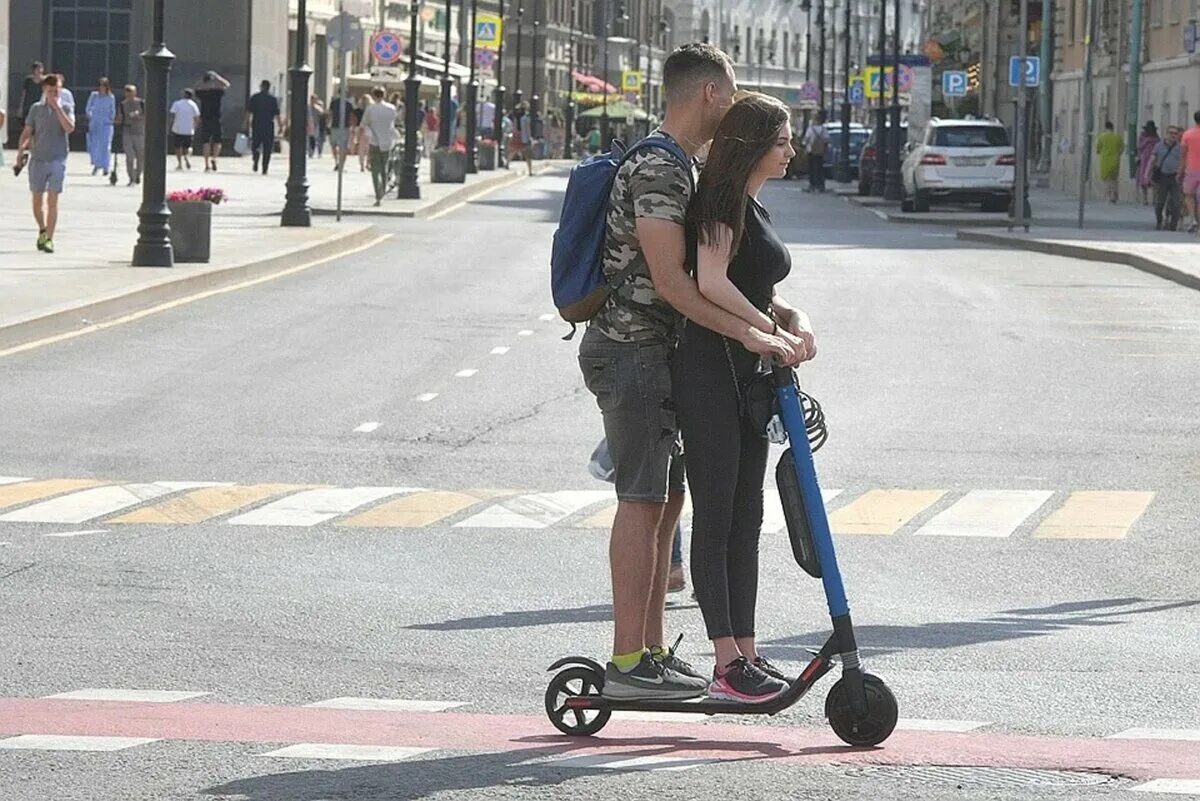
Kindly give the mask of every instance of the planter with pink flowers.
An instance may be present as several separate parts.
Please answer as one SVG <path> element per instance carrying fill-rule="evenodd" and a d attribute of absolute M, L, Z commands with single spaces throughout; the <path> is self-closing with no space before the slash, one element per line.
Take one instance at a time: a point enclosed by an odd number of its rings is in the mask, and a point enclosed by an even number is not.
<path fill-rule="evenodd" d="M 168 194 L 167 204 L 171 214 L 169 223 L 170 237 L 175 263 L 205 263 L 210 260 L 212 207 L 226 199 L 224 192 L 218 188 L 183 189 Z"/>

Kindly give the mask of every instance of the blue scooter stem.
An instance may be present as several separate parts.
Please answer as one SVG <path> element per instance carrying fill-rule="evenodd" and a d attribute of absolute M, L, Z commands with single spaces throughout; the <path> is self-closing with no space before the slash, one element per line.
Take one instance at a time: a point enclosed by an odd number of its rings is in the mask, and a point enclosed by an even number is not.
<path fill-rule="evenodd" d="M 805 502 L 805 507 L 814 548 L 821 567 L 822 581 L 831 618 L 839 618 L 849 614 L 849 607 L 835 552 L 827 515 L 818 482 L 811 448 L 804 420 L 803 410 L 792 368 L 774 367 L 773 374 L 783 423 L 788 435 L 793 462 Z"/>

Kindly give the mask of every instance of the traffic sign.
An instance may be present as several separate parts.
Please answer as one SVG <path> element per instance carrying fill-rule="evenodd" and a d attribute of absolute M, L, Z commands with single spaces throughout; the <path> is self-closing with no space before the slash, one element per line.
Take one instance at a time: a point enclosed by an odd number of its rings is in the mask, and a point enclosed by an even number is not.
<path fill-rule="evenodd" d="M 387 65 L 394 64 L 402 58 L 404 50 L 404 41 L 398 34 L 387 30 L 380 30 L 371 37 L 370 48 L 372 54 L 378 63 Z"/>
<path fill-rule="evenodd" d="M 488 49 L 477 49 L 475 52 L 475 65 L 483 69 L 490 69 L 495 64 L 496 58 L 496 51 Z"/>
<path fill-rule="evenodd" d="M 882 90 L 889 97 L 893 86 L 893 76 L 896 71 L 892 68 L 881 68 L 877 66 L 869 66 L 865 71 L 865 96 L 870 99 L 878 99 Z M 912 68 L 905 64 L 901 64 L 899 72 L 899 88 L 901 93 L 908 93 L 912 90 L 914 75 Z"/>
<path fill-rule="evenodd" d="M 502 40 L 503 24 L 501 18 L 497 15 L 486 13 L 477 13 L 475 34 L 476 46 L 487 50 L 498 50 Z"/>
<path fill-rule="evenodd" d="M 621 89 L 627 92 L 640 92 L 643 80 L 643 74 L 641 70 L 622 70 Z"/>
<path fill-rule="evenodd" d="M 804 109 L 813 110 L 819 108 L 821 103 L 821 93 L 817 83 L 810 81 L 803 83 L 798 91 L 798 107 Z"/>
<path fill-rule="evenodd" d="M 1040 85 L 1040 58 L 1036 56 L 1027 56 L 1025 60 L 1024 77 L 1024 85 L 1028 87 L 1036 87 Z M 1013 56 L 1010 60 L 1009 84 L 1015 87 L 1021 85 L 1021 57 Z"/>
<path fill-rule="evenodd" d="M 860 78 L 853 78 L 850 84 L 849 99 L 850 105 L 860 106 L 864 104 L 865 100 L 865 89 L 863 80 Z"/>
<path fill-rule="evenodd" d="M 330 19 L 326 25 L 326 34 L 329 45 L 340 52 L 348 52 L 362 48 L 363 32 L 359 18 L 347 13 L 342 13 Z"/>
<path fill-rule="evenodd" d="M 960 97 L 965 96 L 968 92 L 968 74 L 964 71 L 944 71 L 943 76 L 942 90 L 945 97 Z"/>

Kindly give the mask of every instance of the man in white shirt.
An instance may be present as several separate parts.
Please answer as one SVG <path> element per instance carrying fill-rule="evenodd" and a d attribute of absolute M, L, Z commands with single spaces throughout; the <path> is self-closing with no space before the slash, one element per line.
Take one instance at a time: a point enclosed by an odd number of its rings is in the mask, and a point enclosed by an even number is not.
<path fill-rule="evenodd" d="M 390 153 L 396 141 L 396 126 L 397 108 L 385 100 L 385 90 L 381 87 L 377 87 L 372 90 L 373 103 L 364 110 L 361 124 L 369 133 L 370 148 L 369 157 L 376 200 L 374 206 L 380 206 L 382 198 L 386 192 L 388 179 L 387 168 Z"/>
<path fill-rule="evenodd" d="M 479 115 L 479 132 L 481 137 L 487 139 L 495 139 L 495 125 L 496 107 L 494 102 L 485 100 L 480 104 Z"/>
<path fill-rule="evenodd" d="M 807 155 L 807 166 L 810 185 L 808 192 L 825 192 L 825 167 L 824 162 L 830 139 L 829 133 L 826 124 L 826 115 L 823 110 L 818 112 L 814 122 L 810 125 L 805 134 L 803 142 Z"/>
<path fill-rule="evenodd" d="M 172 140 L 173 147 L 177 160 L 177 170 L 182 170 L 185 164 L 187 169 L 191 169 L 188 153 L 193 143 L 193 138 L 200 115 L 199 108 L 193 99 L 193 93 L 191 89 L 184 89 L 182 97 L 174 102 L 170 108 Z"/>

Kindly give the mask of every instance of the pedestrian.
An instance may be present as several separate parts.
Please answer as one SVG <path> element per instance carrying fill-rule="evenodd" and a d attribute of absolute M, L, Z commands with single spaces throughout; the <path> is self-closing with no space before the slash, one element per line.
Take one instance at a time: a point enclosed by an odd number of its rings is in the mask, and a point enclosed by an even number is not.
<path fill-rule="evenodd" d="M 1119 184 L 1120 161 L 1124 150 L 1124 142 L 1122 136 L 1115 130 L 1112 121 L 1105 120 L 1105 131 L 1097 137 L 1096 152 L 1099 156 L 1099 175 L 1105 189 L 1106 196 L 1110 203 L 1117 204 L 1119 197 Z"/>
<path fill-rule="evenodd" d="M 816 115 L 813 123 L 808 127 L 803 140 L 807 158 L 807 167 L 810 186 L 806 192 L 826 192 L 826 181 L 824 159 L 830 143 L 830 137 L 826 122 L 826 114 L 824 110 L 819 110 Z"/>
<path fill-rule="evenodd" d="M 449 120 L 450 120 L 449 140 L 451 144 L 456 142 L 460 122 L 459 117 L 460 104 L 458 98 L 458 84 L 456 83 L 451 87 Z"/>
<path fill-rule="evenodd" d="M 67 86 L 67 80 L 65 74 L 61 73 L 52 73 L 57 80 L 59 88 L 59 101 L 62 106 L 70 106 L 74 112 L 76 106 L 73 94 Z"/>
<path fill-rule="evenodd" d="M 494 140 L 496 132 L 495 120 L 496 116 L 496 107 L 495 103 L 489 100 L 485 100 L 480 103 L 478 114 L 480 133 L 481 138 Z"/>
<path fill-rule="evenodd" d="M 1181 138 L 1181 159 L 1177 174 L 1182 190 L 1185 208 L 1192 218 L 1187 231 L 1194 233 L 1200 228 L 1200 110 L 1193 114 L 1195 125 L 1186 131 Z"/>
<path fill-rule="evenodd" d="M 663 146 L 643 149 L 622 163 L 613 180 L 602 255 L 605 278 L 621 277 L 590 324 L 580 344 L 579 362 L 586 386 L 596 397 L 614 466 L 614 481 L 618 504 L 609 545 L 614 627 L 612 657 L 606 667 L 602 693 L 607 697 L 631 699 L 688 698 L 704 694 L 709 681 L 664 644 L 664 609 L 671 543 L 684 499 L 683 466 L 671 390 L 670 359 L 680 314 L 744 343 L 750 351 L 793 359 L 795 354 L 783 340 L 760 331 L 705 299 L 685 270 L 685 219 L 693 181 L 692 170 L 663 147 L 677 148 L 690 155 L 712 136 L 737 91 L 731 59 L 711 44 L 688 44 L 674 51 L 665 61 L 662 77 L 667 110 L 664 123 L 649 136 L 663 140 Z"/>
<path fill-rule="evenodd" d="M 90 93 L 86 106 L 88 125 L 86 139 L 93 175 L 101 171 L 106 177 L 111 166 L 114 125 L 116 114 L 116 100 L 112 93 L 109 78 L 101 77 L 98 83 L 98 88 Z"/>
<path fill-rule="evenodd" d="M 1136 144 L 1138 156 L 1137 161 L 1137 185 L 1141 192 L 1143 205 L 1150 205 L 1150 191 L 1154 185 L 1151 173 L 1154 152 L 1161 140 L 1157 131 L 1156 124 L 1152 121 L 1148 121 L 1139 135 Z"/>
<path fill-rule="evenodd" d="M 770 382 L 770 365 L 738 343 L 689 320 L 685 321 L 672 367 L 672 382 L 682 435 L 693 514 L 691 559 L 694 589 L 716 657 L 708 698 L 759 704 L 786 690 L 789 681 L 756 650 L 755 630 L 759 543 L 763 513 L 763 489 L 769 446 L 764 430 L 756 429 L 747 415 L 745 398 L 753 381 Z M 793 349 L 792 366 L 815 355 L 808 318 L 775 291 L 791 270 L 791 258 L 758 197 L 768 178 L 784 178 L 793 155 L 788 109 L 782 102 L 762 94 L 740 97 L 720 123 L 688 212 L 689 253 L 694 243 L 696 279 L 703 297 L 763 333 L 785 339 Z"/>
<path fill-rule="evenodd" d="M 27 166 L 34 216 L 39 230 L 37 245 L 39 252 L 54 253 L 53 239 L 57 228 L 59 196 L 64 190 L 67 158 L 69 153 L 69 136 L 75 129 L 74 107 L 61 103 L 61 90 L 57 76 L 43 77 L 43 99 L 31 106 L 26 115 L 17 153 L 17 167 Z"/>
<path fill-rule="evenodd" d="M 425 131 L 425 150 L 432 158 L 432 154 L 437 147 L 440 133 L 440 122 L 438 112 L 431 106 L 427 106 L 424 117 Z"/>
<path fill-rule="evenodd" d="M 200 123 L 200 110 L 194 99 L 193 89 L 184 89 L 181 97 L 174 102 L 170 108 L 172 144 L 177 160 L 177 171 L 185 167 L 190 170 L 191 166 L 188 154 L 193 146 L 195 133 Z"/>
<path fill-rule="evenodd" d="M 30 74 L 24 77 L 18 115 L 18 122 L 22 128 L 29 111 L 34 104 L 42 100 L 44 91 L 43 83 L 46 75 L 44 64 L 39 61 L 34 61 L 31 65 Z"/>
<path fill-rule="evenodd" d="M 374 102 L 372 95 L 367 93 L 360 96 L 357 106 L 352 111 L 355 117 L 355 136 L 353 149 L 358 158 L 360 166 L 360 172 L 365 172 L 368 167 L 368 161 L 371 143 L 371 131 L 362 124 L 366 111 Z"/>
<path fill-rule="evenodd" d="M 330 123 L 329 136 L 334 163 L 334 171 L 342 170 L 352 144 L 354 130 L 357 125 L 356 116 L 353 111 L 353 105 L 350 100 L 339 95 L 330 100 L 328 111 Z"/>
<path fill-rule="evenodd" d="M 281 110 L 279 101 L 270 91 L 271 85 L 268 80 L 261 80 L 260 90 L 248 100 L 245 118 L 245 126 L 250 134 L 252 146 L 252 170 L 258 173 L 261 156 L 262 175 L 267 175 L 271 157 L 274 151 L 276 131 L 282 136 Z"/>
<path fill-rule="evenodd" d="M 388 177 L 388 163 L 391 151 L 396 141 L 396 127 L 397 109 L 392 103 L 385 101 L 385 89 L 381 85 L 372 91 L 373 103 L 365 109 L 361 129 L 369 133 L 369 157 L 372 179 L 375 195 L 375 206 L 379 207 L 387 189 Z"/>
<path fill-rule="evenodd" d="M 1156 220 L 1156 230 L 1176 231 L 1180 217 L 1181 197 L 1179 180 L 1177 175 L 1181 161 L 1181 155 L 1179 139 L 1181 131 L 1178 126 L 1169 126 L 1163 139 L 1157 144 L 1152 156 L 1151 175 L 1154 186 L 1154 208 Z"/>
<path fill-rule="evenodd" d="M 323 155 L 323 148 L 326 129 L 325 108 L 323 103 L 318 95 L 312 94 L 306 110 L 306 131 L 308 139 L 308 154 L 310 158 Z"/>
<path fill-rule="evenodd" d="M 523 102 L 516 106 L 512 115 L 512 125 L 513 131 L 510 141 L 510 160 L 515 159 L 519 160 L 523 158 L 526 163 L 528 175 L 532 175 L 532 137 L 531 120 L 528 110 L 528 106 Z"/>
<path fill-rule="evenodd" d="M 225 91 L 230 87 L 230 82 L 214 71 L 208 71 L 194 88 L 194 95 L 200 110 L 200 142 L 205 163 L 205 171 L 218 171 L 217 158 L 221 152 L 223 140 L 222 123 L 222 104 Z"/>
<path fill-rule="evenodd" d="M 138 95 L 136 86 L 131 84 L 124 87 L 124 96 L 118 108 L 116 122 L 120 128 L 122 136 L 122 143 L 129 186 L 139 184 L 143 168 L 145 135 L 145 103 Z"/>
<path fill-rule="evenodd" d="M 589 154 L 595 155 L 601 152 L 602 142 L 602 135 L 598 123 L 593 123 L 592 127 L 589 132 L 587 141 Z"/>

